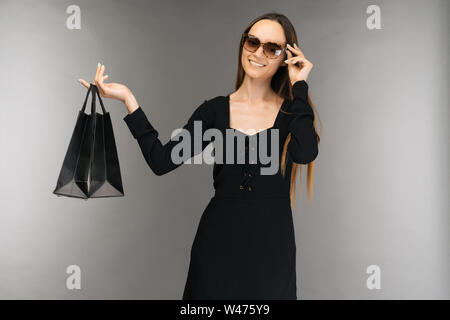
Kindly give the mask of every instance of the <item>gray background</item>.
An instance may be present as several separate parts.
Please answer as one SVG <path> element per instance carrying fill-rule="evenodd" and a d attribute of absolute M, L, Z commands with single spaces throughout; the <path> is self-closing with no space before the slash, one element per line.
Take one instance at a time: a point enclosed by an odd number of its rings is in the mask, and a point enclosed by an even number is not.
<path fill-rule="evenodd" d="M 320 151 L 316 163 L 313 205 L 306 202 L 306 184 L 297 185 L 297 205 L 294 212 L 297 247 L 298 299 L 449 299 L 448 143 L 449 69 L 449 1 L 321 1 L 0 1 L 0 68 L 1 72 L 0 161 L 0 299 L 180 299 L 185 284 L 191 247 L 200 217 L 212 194 L 212 165 L 185 165 L 159 178 L 149 168 L 122 118 L 127 114 L 123 104 L 106 98 L 105 103 L 112 116 L 126 197 L 85 201 L 52 195 L 85 91 L 76 78 L 92 81 L 98 61 L 105 64 L 109 82 L 125 83 L 132 90 L 163 141 L 167 142 L 173 130 L 182 126 L 197 106 L 205 99 L 234 92 L 239 35 L 252 19 L 272 9 L 287 14 L 297 30 L 300 46 L 314 67 L 308 79 L 311 95 L 322 122 Z M 65 285 L 67 265 L 81 266 L 81 290 L 68 290 Z M 369 290 L 366 286 L 366 268 L 373 263 L 381 267 L 381 290 Z M 66 7 L 72 4 L 81 6 L 81 30 L 66 29 Z M 382 30 L 368 30 L 366 7 L 371 4 L 380 5 Z"/>

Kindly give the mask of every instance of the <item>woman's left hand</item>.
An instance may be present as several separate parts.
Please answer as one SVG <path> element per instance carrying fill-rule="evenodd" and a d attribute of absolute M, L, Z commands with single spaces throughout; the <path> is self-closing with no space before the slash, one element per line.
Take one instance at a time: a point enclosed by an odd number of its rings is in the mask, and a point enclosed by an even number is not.
<path fill-rule="evenodd" d="M 310 61 L 306 59 L 302 51 L 298 48 L 295 43 L 293 47 L 287 44 L 286 52 L 288 57 L 285 61 L 288 65 L 289 77 L 292 85 L 298 81 L 304 80 L 306 81 L 309 74 L 313 66 L 313 65 Z"/>

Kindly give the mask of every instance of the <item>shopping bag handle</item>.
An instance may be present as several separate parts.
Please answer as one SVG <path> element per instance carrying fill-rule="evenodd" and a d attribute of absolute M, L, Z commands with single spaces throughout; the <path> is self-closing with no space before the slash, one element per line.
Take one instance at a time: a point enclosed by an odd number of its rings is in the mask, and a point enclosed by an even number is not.
<path fill-rule="evenodd" d="M 98 91 L 98 87 L 94 84 L 91 83 L 88 89 L 88 91 L 84 102 L 82 107 L 81 112 L 84 112 L 89 94 L 92 93 L 91 102 L 91 114 L 95 114 L 96 110 L 96 94 L 99 98 L 103 113 L 104 115 L 106 112 L 102 100 Z"/>
<path fill-rule="evenodd" d="M 84 112 L 88 98 L 91 91 L 92 85 L 90 85 L 87 92 L 84 102 L 82 106 L 81 112 Z"/>
<path fill-rule="evenodd" d="M 99 92 L 98 87 L 96 87 L 96 90 L 95 90 L 100 102 L 102 109 L 103 114 L 107 113 L 106 112 L 104 105 Z"/>

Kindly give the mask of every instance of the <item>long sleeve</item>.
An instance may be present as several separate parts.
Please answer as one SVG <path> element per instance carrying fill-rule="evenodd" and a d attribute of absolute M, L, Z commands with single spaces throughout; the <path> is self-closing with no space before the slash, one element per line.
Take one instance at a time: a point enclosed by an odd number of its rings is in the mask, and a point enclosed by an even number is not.
<path fill-rule="evenodd" d="M 213 126 L 214 116 L 212 108 L 208 107 L 207 99 L 202 104 L 198 106 L 183 127 L 189 132 L 191 149 L 189 155 L 185 155 L 184 152 L 178 152 L 178 155 L 183 158 L 183 162 L 179 163 L 174 163 L 172 159 L 172 150 L 178 143 L 182 143 L 185 138 L 181 132 L 171 139 L 164 145 L 158 137 L 159 133 L 150 123 L 141 107 L 140 107 L 130 114 L 127 114 L 123 119 L 128 126 L 133 136 L 137 141 L 144 157 L 147 163 L 154 173 L 159 176 L 167 173 L 182 165 L 184 161 L 202 152 L 211 141 L 203 141 L 203 135 L 204 131 Z M 196 129 L 197 134 L 201 132 L 198 138 L 202 140 L 201 149 L 194 144 L 194 140 L 200 141 L 194 137 L 194 120 L 198 127 L 201 123 L 201 131 Z"/>
<path fill-rule="evenodd" d="M 318 156 L 318 145 L 316 133 L 313 125 L 314 115 L 313 111 L 307 100 L 308 84 L 303 80 L 294 82 L 292 89 L 293 93 L 293 99 L 290 111 L 295 113 L 289 116 L 293 118 L 288 126 L 288 130 L 291 134 L 291 139 L 288 145 L 288 151 L 292 159 L 295 163 L 306 164 L 311 162 Z"/>

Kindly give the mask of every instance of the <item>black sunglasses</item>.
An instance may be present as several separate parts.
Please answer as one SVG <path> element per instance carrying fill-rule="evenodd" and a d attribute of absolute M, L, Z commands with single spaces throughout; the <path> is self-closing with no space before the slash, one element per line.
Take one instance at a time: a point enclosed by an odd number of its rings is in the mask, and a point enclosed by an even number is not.
<path fill-rule="evenodd" d="M 257 37 L 252 35 L 248 33 L 242 33 L 242 40 L 244 44 L 243 47 L 247 50 L 251 52 L 256 52 L 261 45 L 263 46 L 263 52 L 265 56 L 271 59 L 278 58 L 282 53 L 286 51 L 286 46 L 271 42 L 262 43 Z"/>

